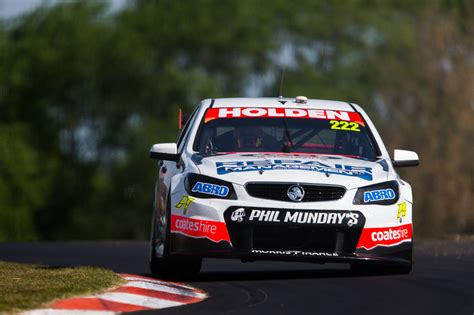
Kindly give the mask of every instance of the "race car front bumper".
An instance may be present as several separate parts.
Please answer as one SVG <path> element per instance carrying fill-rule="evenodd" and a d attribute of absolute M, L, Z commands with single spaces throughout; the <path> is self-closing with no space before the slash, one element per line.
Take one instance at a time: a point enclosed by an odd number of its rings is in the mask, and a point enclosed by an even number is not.
<path fill-rule="evenodd" d="M 412 222 L 398 222 L 388 227 L 367 227 L 367 220 L 378 220 L 369 211 L 330 209 L 331 210 L 269 208 L 230 205 L 219 212 L 215 202 L 193 200 L 193 206 L 186 210 L 176 209 L 171 214 L 171 253 L 177 255 L 191 255 L 205 257 L 238 258 L 244 261 L 266 260 L 303 261 L 320 263 L 333 262 L 372 262 L 403 265 L 411 263 L 412 236 Z"/>

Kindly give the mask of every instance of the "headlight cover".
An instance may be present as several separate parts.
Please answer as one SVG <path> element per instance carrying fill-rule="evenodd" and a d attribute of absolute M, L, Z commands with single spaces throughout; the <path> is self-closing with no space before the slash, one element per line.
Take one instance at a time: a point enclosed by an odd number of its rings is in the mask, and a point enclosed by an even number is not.
<path fill-rule="evenodd" d="M 189 173 L 185 179 L 184 185 L 186 190 L 190 196 L 201 198 L 206 198 L 227 199 L 236 200 L 237 198 L 235 191 L 233 187 L 232 183 L 211 177 L 193 173 Z"/>
<path fill-rule="evenodd" d="M 391 205 L 397 202 L 399 198 L 399 186 L 397 180 L 392 180 L 394 181 L 390 181 L 376 184 L 359 188 L 358 189 L 354 198 L 353 204 L 357 205 L 366 204 Z"/>

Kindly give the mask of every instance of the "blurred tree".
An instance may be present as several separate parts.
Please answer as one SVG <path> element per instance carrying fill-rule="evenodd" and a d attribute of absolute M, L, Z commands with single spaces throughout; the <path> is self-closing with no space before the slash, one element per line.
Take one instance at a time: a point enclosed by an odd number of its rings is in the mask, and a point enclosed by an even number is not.
<path fill-rule="evenodd" d="M 285 69 L 284 96 L 305 95 L 310 97 L 349 100 L 362 104 L 375 119 L 390 147 L 401 147 L 420 151 L 422 166 L 405 176 L 414 184 L 416 229 L 420 234 L 474 232 L 474 220 L 472 211 L 473 105 L 473 1 L 456 0 L 414 1 L 384 0 L 348 0 L 344 1 L 302 0 L 296 3 L 281 0 L 267 1 L 152 1 L 132 0 L 118 13 L 111 14 L 105 2 L 83 1 L 47 4 L 13 21 L 0 23 L 0 240 L 31 239 L 144 238 L 148 235 L 151 197 L 155 172 L 146 152 L 152 143 L 174 140 L 177 130 L 177 109 L 181 107 L 189 111 L 203 98 L 226 96 L 278 94 L 281 70 Z"/>
<path fill-rule="evenodd" d="M 84 199 L 91 195 L 90 177 L 96 167 L 88 161 L 89 143 L 93 144 L 93 137 L 86 139 L 95 121 L 95 109 L 100 103 L 95 92 L 98 69 L 100 62 L 97 58 L 100 50 L 104 49 L 102 36 L 108 28 L 98 18 L 104 9 L 104 5 L 91 3 L 76 3 L 68 5 L 59 5 L 52 7 L 42 7 L 26 16 L 9 30 L 7 38 L 6 61 L 4 65 L 4 84 L 5 93 L 1 101 L 2 111 L 1 120 L 7 122 L 18 122 L 29 127 L 32 136 L 30 142 L 35 153 L 41 160 L 41 165 L 45 170 L 51 161 L 56 161 L 57 165 L 49 174 L 52 178 L 42 205 L 35 212 L 35 222 L 42 238 L 56 238 L 64 236 L 70 228 L 71 213 L 70 209 L 81 205 Z"/>
<path fill-rule="evenodd" d="M 270 26 L 257 30 L 254 23 L 264 23 L 270 16 L 257 14 L 249 4 L 220 5 L 222 12 L 211 11 L 201 4 L 172 2 L 136 3 L 116 16 L 108 16 L 104 4 L 91 1 L 82 1 L 41 7 L 9 26 L 6 38 L 6 53 L 3 86 L 6 92 L 0 100 L 1 112 L 0 121 L 25 123 L 33 132 L 32 144 L 37 153 L 48 160 L 58 160 L 57 167 L 50 176 L 54 178 L 46 190 L 49 194 L 43 204 L 33 211 L 40 238 L 144 237 L 148 232 L 150 196 L 154 181 L 153 164 L 148 158 L 146 152 L 150 144 L 162 140 L 175 140 L 178 107 L 192 108 L 201 98 L 229 93 L 240 94 L 247 74 L 252 72 L 255 67 L 264 67 L 265 58 L 258 58 L 265 54 L 270 43 Z M 228 30 L 214 27 L 223 23 L 233 25 Z M 250 28 L 248 20 L 256 18 Z M 235 15 L 235 19 L 225 18 Z"/>
<path fill-rule="evenodd" d="M 292 63 L 287 66 L 284 90 L 291 95 L 301 94 L 321 98 L 350 100 L 360 104 L 366 108 L 380 129 L 389 148 L 404 148 L 418 151 L 422 160 L 421 167 L 408 171 L 400 170 L 404 178 L 413 184 L 415 197 L 414 217 L 417 234 L 423 236 L 436 236 L 447 234 L 474 232 L 474 214 L 472 207 L 474 164 L 473 136 L 474 132 L 474 8 L 473 1 L 345 1 L 330 5 L 313 2 L 313 9 L 293 14 L 294 20 L 289 20 L 286 28 L 288 40 L 282 44 L 290 47 Z M 274 85 L 268 91 L 277 90 Z"/>
<path fill-rule="evenodd" d="M 2 179 L 0 183 L 0 241 L 16 239 L 17 240 L 29 240 L 37 238 L 37 229 L 34 223 L 34 214 L 32 210 L 41 205 L 44 200 L 43 194 L 46 192 L 44 188 L 47 183 L 47 173 L 42 169 L 40 157 L 30 145 L 28 141 L 29 135 L 28 129 L 18 124 L 0 124 L 0 175 Z"/>
<path fill-rule="evenodd" d="M 390 118 L 385 126 L 392 146 L 404 146 L 418 150 L 423 162 L 417 172 L 403 172 L 407 179 L 415 183 L 415 197 L 416 207 L 415 218 L 419 223 L 417 227 L 420 235 L 432 235 L 474 232 L 474 214 L 472 208 L 474 165 L 474 149 L 473 145 L 474 121 L 474 3 L 467 1 L 444 1 L 426 7 L 417 21 L 415 34 L 416 46 L 410 53 L 409 64 L 396 59 L 387 69 L 394 77 L 402 79 L 383 82 L 379 87 L 381 101 L 388 106 Z M 412 69 L 410 76 L 406 76 L 402 71 L 406 68 Z"/>

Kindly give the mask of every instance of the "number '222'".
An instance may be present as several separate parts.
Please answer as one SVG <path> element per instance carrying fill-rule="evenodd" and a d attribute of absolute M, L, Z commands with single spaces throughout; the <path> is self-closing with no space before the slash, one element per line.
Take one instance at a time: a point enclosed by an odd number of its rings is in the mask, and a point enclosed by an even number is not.
<path fill-rule="evenodd" d="M 335 120 L 331 120 L 330 122 L 331 126 L 331 129 L 341 130 L 352 131 L 360 132 L 361 131 L 359 128 L 359 124 L 355 122 L 339 121 Z"/>

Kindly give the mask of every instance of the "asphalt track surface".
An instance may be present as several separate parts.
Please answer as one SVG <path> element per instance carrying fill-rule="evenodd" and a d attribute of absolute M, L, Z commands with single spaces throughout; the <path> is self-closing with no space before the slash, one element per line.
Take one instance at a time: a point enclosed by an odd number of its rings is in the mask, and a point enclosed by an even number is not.
<path fill-rule="evenodd" d="M 357 276 L 350 273 L 347 266 L 334 264 L 320 265 L 304 263 L 267 262 L 242 263 L 236 260 L 205 259 L 200 276 L 189 283 L 210 293 L 210 298 L 200 303 L 185 306 L 139 313 L 176 314 L 214 314 L 218 313 L 249 314 L 447 314 L 474 314 L 474 240 L 454 241 L 418 241 L 415 246 L 415 267 L 410 275 Z M 65 242 L 31 243 L 0 243 L 0 260 L 30 263 L 42 263 L 53 267 L 86 265 L 99 266 L 123 273 L 150 275 L 147 267 L 148 244 L 144 242 Z"/>

